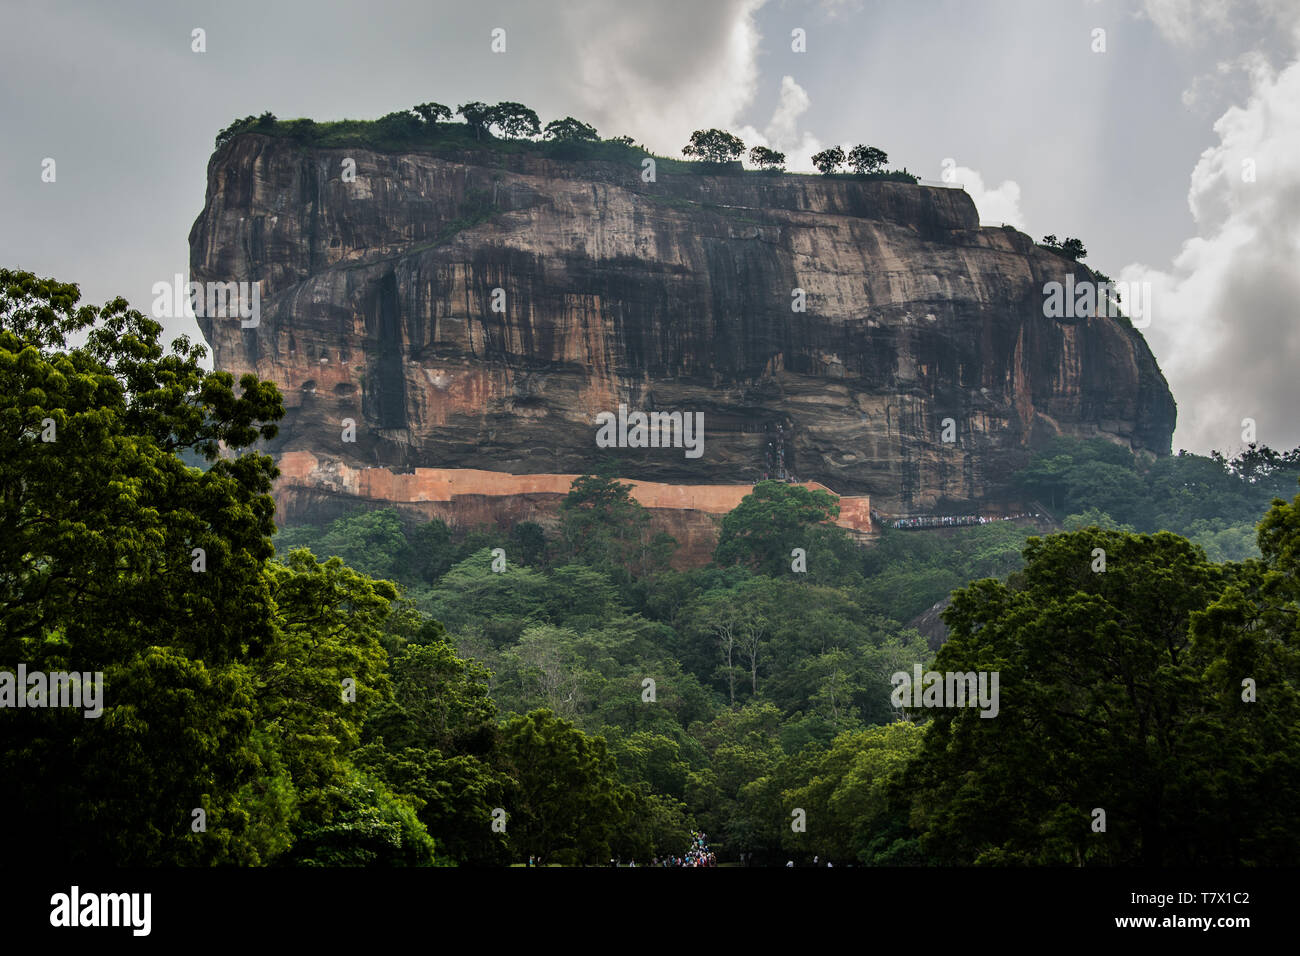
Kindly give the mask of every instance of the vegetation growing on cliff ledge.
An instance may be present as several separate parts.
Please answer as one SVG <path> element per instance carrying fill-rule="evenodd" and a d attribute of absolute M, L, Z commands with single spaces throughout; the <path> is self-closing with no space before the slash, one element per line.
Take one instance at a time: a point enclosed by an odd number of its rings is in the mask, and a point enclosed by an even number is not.
<path fill-rule="evenodd" d="M 725 135 L 727 149 L 721 149 L 715 137 L 706 137 L 698 151 L 686 153 L 700 157 L 697 163 L 655 154 L 625 135 L 601 140 L 595 128 L 570 116 L 541 125 L 536 113 L 520 103 L 504 102 L 492 106 L 478 101 L 460 105 L 455 112 L 464 122 L 450 122 L 453 111 L 439 103 L 425 103 L 372 120 L 346 120 L 319 122 L 309 119 L 281 120 L 269 112 L 236 120 L 218 133 L 214 144 L 218 150 L 243 132 L 286 138 L 303 147 L 330 148 L 357 147 L 386 152 L 418 151 L 448 158 L 460 158 L 467 152 L 484 152 L 502 156 L 519 155 L 569 161 L 603 161 L 640 167 L 645 158 L 654 158 L 657 172 L 708 174 L 743 173 L 739 162 L 725 162 L 742 154 L 743 144 L 738 138 L 717 130 L 696 132 Z M 885 171 L 878 166 L 886 157 L 877 150 L 879 161 L 841 178 L 865 179 L 918 183 L 918 178 L 904 170 Z M 784 155 L 761 147 L 750 153 L 750 162 L 768 174 L 783 172 Z"/>

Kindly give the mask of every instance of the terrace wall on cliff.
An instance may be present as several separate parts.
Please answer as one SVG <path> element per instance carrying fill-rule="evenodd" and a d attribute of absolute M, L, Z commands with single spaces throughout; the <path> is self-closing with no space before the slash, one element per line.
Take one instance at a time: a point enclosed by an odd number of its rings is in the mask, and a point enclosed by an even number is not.
<path fill-rule="evenodd" d="M 535 521 L 551 532 L 558 530 L 560 506 L 577 475 L 543 474 L 518 475 L 467 469 L 416 469 L 402 474 L 383 467 L 353 468 L 334 459 L 295 450 L 281 455 L 276 494 L 282 505 L 276 516 L 281 523 L 320 522 L 347 514 L 359 506 L 392 507 L 409 516 L 442 520 L 450 526 L 468 529 L 486 525 L 507 529 L 523 521 Z M 696 567 L 709 563 L 717 546 L 722 517 L 740 504 L 753 485 L 684 485 L 629 480 L 630 496 L 649 511 L 651 531 L 668 533 L 676 540 L 673 567 Z M 834 522 L 861 543 L 879 534 L 873 523 L 869 497 L 838 497 L 839 514 Z M 832 491 L 816 483 L 802 483 L 811 490 Z"/>

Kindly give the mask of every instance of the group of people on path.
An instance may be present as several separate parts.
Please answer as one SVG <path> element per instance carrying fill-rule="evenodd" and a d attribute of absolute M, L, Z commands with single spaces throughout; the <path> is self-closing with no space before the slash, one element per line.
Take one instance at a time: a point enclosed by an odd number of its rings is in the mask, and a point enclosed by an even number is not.
<path fill-rule="evenodd" d="M 651 865 L 666 867 L 712 867 L 717 865 L 716 855 L 708 847 L 706 836 L 703 832 L 692 831 L 690 847 L 682 856 L 671 855 L 662 859 L 656 858 Z"/>

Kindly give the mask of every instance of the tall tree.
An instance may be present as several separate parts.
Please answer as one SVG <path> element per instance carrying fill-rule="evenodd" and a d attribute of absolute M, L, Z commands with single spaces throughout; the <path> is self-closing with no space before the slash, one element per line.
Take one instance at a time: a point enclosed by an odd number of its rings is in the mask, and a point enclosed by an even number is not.
<path fill-rule="evenodd" d="M 852 148 L 847 155 L 847 162 L 854 172 L 860 175 L 873 173 L 881 169 L 888 161 L 888 156 L 884 151 L 872 146 L 859 145 Z"/>
<path fill-rule="evenodd" d="M 845 162 L 845 155 L 843 149 L 837 146 L 814 154 L 811 159 L 815 167 L 821 172 L 828 175 L 832 173 Z"/>
<path fill-rule="evenodd" d="M 798 547 L 809 548 L 811 528 L 831 522 L 840 513 L 837 499 L 828 493 L 778 481 L 760 481 L 740 504 L 724 517 L 714 559 L 720 564 L 740 563 L 768 574 L 779 574 L 790 571 L 792 550 Z"/>
<path fill-rule="evenodd" d="M 560 120 L 553 120 L 547 123 L 544 130 L 545 139 L 561 142 L 578 141 L 598 141 L 599 137 L 595 128 L 572 117 L 566 117 Z"/>
<path fill-rule="evenodd" d="M 486 120 L 489 126 L 498 128 L 504 138 L 513 139 L 538 136 L 540 132 L 540 122 L 536 113 L 521 103 L 507 101 L 496 104 L 487 111 Z"/>
<path fill-rule="evenodd" d="M 625 572 L 643 575 L 652 574 L 666 567 L 676 542 L 665 533 L 651 530 L 649 512 L 630 495 L 631 485 L 621 483 L 609 475 L 584 475 L 575 479 L 568 493 L 561 503 L 560 526 L 560 546 L 567 557 L 604 568 L 622 568 Z"/>
<path fill-rule="evenodd" d="M 1196 803 L 1192 823 L 1202 838 L 1201 855 L 1233 864 L 1290 865 L 1300 856 L 1300 832 L 1295 795 L 1300 789 L 1300 631 L 1294 611 L 1300 603 L 1300 498 L 1276 501 L 1259 525 L 1258 543 L 1263 559 L 1233 566 L 1229 585 L 1192 625 L 1193 640 L 1201 657 L 1214 657 L 1204 674 L 1208 710 L 1219 719 L 1205 722 L 1191 754 L 1197 775 L 1205 779 L 1212 799 Z"/>
<path fill-rule="evenodd" d="M 1007 584 L 985 579 L 955 593 L 944 618 L 953 632 L 933 664 L 937 672 L 999 672 L 1001 701 L 996 719 L 982 718 L 977 708 L 934 709 L 921 754 L 910 768 L 906 786 L 914 795 L 923 848 L 949 862 L 1057 864 L 1234 865 L 1274 861 L 1277 836 L 1294 841 L 1295 827 L 1274 829 L 1277 813 L 1249 797 L 1293 773 L 1300 747 L 1282 728 L 1294 727 L 1294 662 L 1276 645 L 1252 639 L 1244 648 L 1228 624 L 1252 620 L 1242 585 L 1223 591 L 1237 572 L 1207 563 L 1199 549 L 1173 534 L 1139 535 L 1089 529 L 1028 542 L 1025 571 Z M 1278 696 L 1254 713 L 1241 698 L 1241 678 L 1262 673 Z M 1274 778 L 1257 758 L 1275 744 Z M 1216 607 L 1219 627 L 1199 626 L 1207 606 Z"/>
<path fill-rule="evenodd" d="M 480 101 L 472 101 L 458 106 L 456 113 L 464 118 L 467 125 L 474 130 L 476 139 L 480 139 L 485 132 L 491 136 L 489 129 L 493 116 L 493 107 Z"/>
<path fill-rule="evenodd" d="M 777 170 L 783 168 L 786 161 L 786 154 L 761 146 L 755 146 L 750 150 L 749 157 L 750 163 L 764 169 L 770 169 Z"/>
<path fill-rule="evenodd" d="M 705 161 L 719 163 L 734 160 L 744 152 L 744 144 L 742 140 L 730 133 L 716 128 L 712 129 L 694 131 L 687 146 L 682 149 L 682 153 L 689 157 L 696 157 Z"/>
<path fill-rule="evenodd" d="M 367 743 L 356 754 L 354 760 L 416 806 L 418 817 L 447 859 L 463 864 L 499 864 L 509 862 L 510 840 L 492 829 L 492 811 L 504 803 L 509 782 L 493 764 L 497 742 L 496 706 L 488 693 L 489 674 L 480 664 L 459 658 L 445 641 L 435 640 L 426 644 L 409 646 L 394 659 L 391 670 L 394 698 L 379 705 L 363 729 Z"/>
<path fill-rule="evenodd" d="M 542 861 L 575 864 L 603 863 L 609 858 L 610 848 L 627 820 L 633 794 L 618 780 L 618 770 L 603 738 L 586 736 L 572 724 L 545 710 L 514 716 L 501 728 L 501 764 L 516 784 L 507 805 L 507 829 L 520 856 L 535 855 Z"/>
<path fill-rule="evenodd" d="M 423 122 L 429 125 L 433 125 L 439 122 L 450 120 L 453 112 L 446 106 L 439 103 L 430 102 L 417 105 L 413 108 L 413 112 L 417 114 Z"/>
<path fill-rule="evenodd" d="M 101 308 L 79 305 L 79 288 L 21 271 L 0 270 L 0 526 L 0 670 L 103 672 L 102 715 L 89 719 L 64 707 L 5 712 L 0 752 L 0 815 L 12 825 L 15 854 L 30 842 L 47 859 L 126 865 L 257 859 L 271 847 L 251 840 L 238 806 L 238 788 L 262 769 L 254 752 L 253 687 L 246 663 L 264 651 L 273 632 L 273 608 L 262 568 L 271 551 L 273 463 L 256 452 L 217 459 L 218 443 L 236 452 L 274 434 L 283 409 L 276 386 L 246 374 L 237 394 L 231 374 L 202 369 L 203 348 L 178 337 L 167 351 L 159 342 L 162 326 L 117 299 Z M 208 830 L 196 835 L 190 826 L 193 809 L 206 810 Z M 207 459 L 207 471 L 183 464 L 181 451 Z"/>

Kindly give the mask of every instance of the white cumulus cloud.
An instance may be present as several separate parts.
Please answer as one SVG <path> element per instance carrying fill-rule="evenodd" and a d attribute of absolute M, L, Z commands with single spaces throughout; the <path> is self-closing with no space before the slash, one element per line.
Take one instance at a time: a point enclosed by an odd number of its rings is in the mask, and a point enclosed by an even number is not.
<path fill-rule="evenodd" d="M 611 4 L 598 0 L 574 1 L 561 7 L 568 26 L 563 35 L 574 44 L 566 53 L 572 71 L 569 86 L 583 106 L 583 113 L 605 136 L 629 134 L 657 153 L 678 156 L 695 129 L 729 126 L 752 101 L 758 82 L 757 56 L 760 36 L 753 17 L 765 0 L 721 0 L 704 4 L 691 0 L 664 0 L 651 4 Z"/>
<path fill-rule="evenodd" d="M 1300 422 L 1294 411 L 1300 404 L 1300 326 L 1295 305 L 1300 301 L 1300 169 L 1295 157 L 1300 153 L 1300 62 L 1294 61 L 1278 72 L 1259 56 L 1248 61 L 1251 92 L 1244 105 L 1230 107 L 1213 126 L 1219 142 L 1203 152 L 1191 174 L 1188 200 L 1199 234 L 1186 240 L 1169 269 L 1155 269 L 1136 262 L 1122 270 L 1121 278 L 1152 283 L 1152 323 L 1145 331 L 1180 404 L 1175 446 L 1201 451 L 1215 448 L 1230 452 L 1241 448 L 1242 418 L 1256 419 L 1259 440 L 1276 448 L 1300 444 Z"/>
<path fill-rule="evenodd" d="M 995 188 L 988 188 L 979 172 L 968 167 L 956 166 L 953 170 L 953 182 L 963 185 L 974 202 L 979 213 L 981 224 L 988 225 L 1008 224 L 1022 231 L 1028 230 L 1023 213 L 1020 208 L 1021 188 L 1015 180 L 1005 180 Z"/>
<path fill-rule="evenodd" d="M 811 104 L 808 94 L 791 76 L 787 75 L 782 78 L 778 102 L 768 123 L 761 132 L 752 126 L 746 125 L 737 130 L 737 134 L 746 143 L 747 147 L 765 146 L 786 154 L 786 168 L 793 171 L 813 171 L 811 156 L 823 148 L 821 142 L 808 131 L 798 132 L 798 121 Z"/>

